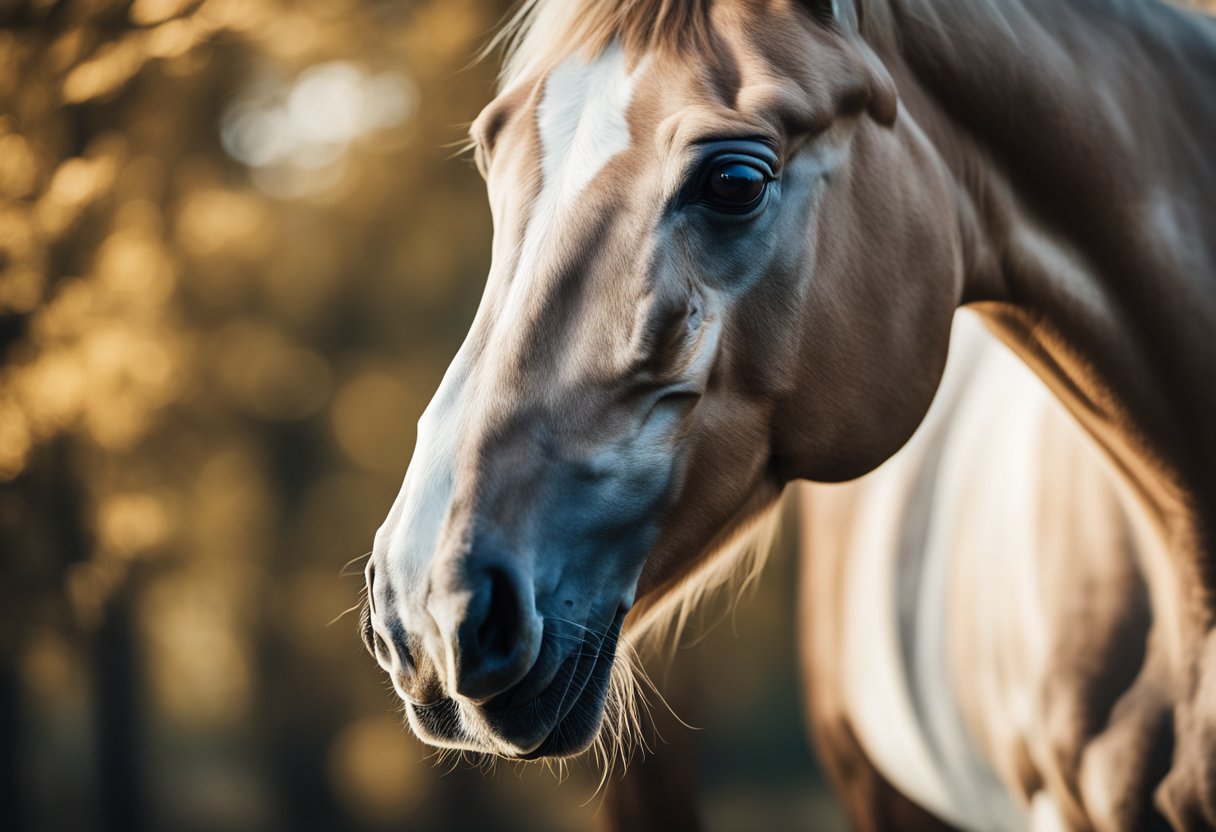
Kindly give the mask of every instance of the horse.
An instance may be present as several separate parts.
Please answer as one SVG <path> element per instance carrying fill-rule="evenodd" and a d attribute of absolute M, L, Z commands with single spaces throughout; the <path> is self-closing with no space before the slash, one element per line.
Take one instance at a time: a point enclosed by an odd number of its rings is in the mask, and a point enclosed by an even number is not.
<path fill-rule="evenodd" d="M 1216 828 L 1216 567 L 1213 533 L 1216 487 L 1216 300 L 1216 24 L 1201 15 L 1148 0 L 634 0 L 529 0 L 504 35 L 510 45 L 499 92 L 471 128 L 476 163 L 485 178 L 495 233 L 485 294 L 467 337 L 420 421 L 414 455 L 367 564 L 363 637 L 401 696 L 410 728 L 428 743 L 524 760 L 568 756 L 588 748 L 608 716 L 624 712 L 630 639 L 684 610 L 749 552 L 790 482 L 844 482 L 877 468 L 907 442 L 925 416 L 942 377 L 955 310 L 968 305 L 1036 372 L 1100 447 L 1158 541 L 1141 560 L 1152 621 L 1132 674 L 1112 674 L 1102 732 L 1053 749 L 1050 771 L 1025 746 L 1003 787 L 1024 809 L 1045 792 L 1069 824 L 1131 830 L 1144 819 L 1180 829 Z M 928 816 L 975 824 L 919 792 L 906 796 Z M 853 755 L 909 790 L 858 742 Z"/>

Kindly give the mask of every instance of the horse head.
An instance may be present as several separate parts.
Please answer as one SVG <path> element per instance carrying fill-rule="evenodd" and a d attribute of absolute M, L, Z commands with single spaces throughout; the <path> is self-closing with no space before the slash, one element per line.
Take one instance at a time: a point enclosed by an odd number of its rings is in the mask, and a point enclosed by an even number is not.
<path fill-rule="evenodd" d="M 612 1 L 538 2 L 529 7 L 500 93 L 475 122 L 472 134 L 494 221 L 493 263 L 471 330 L 418 425 L 417 446 L 398 497 L 378 534 L 366 572 L 365 640 L 403 699 L 412 729 L 428 743 L 519 758 L 569 755 L 585 749 L 599 730 L 621 627 L 698 580 L 699 567 L 773 505 L 791 479 L 841 480 L 865 473 L 900 448 L 919 423 L 939 381 L 962 282 L 960 248 L 948 180 L 916 126 L 900 115 L 893 80 L 859 35 L 856 8 L 844 2 L 641 2 L 623 12 Z"/>

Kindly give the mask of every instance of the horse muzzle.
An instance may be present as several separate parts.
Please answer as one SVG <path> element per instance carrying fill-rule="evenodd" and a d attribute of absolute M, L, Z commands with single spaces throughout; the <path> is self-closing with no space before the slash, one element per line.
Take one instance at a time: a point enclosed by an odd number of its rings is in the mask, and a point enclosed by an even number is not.
<path fill-rule="evenodd" d="M 415 733 L 428 744 L 521 759 L 574 755 L 588 746 L 599 730 L 621 626 L 627 610 L 623 604 L 599 623 L 543 614 L 537 605 L 532 577 L 526 567 L 503 556 L 470 554 L 450 563 L 434 563 L 421 604 L 395 604 L 397 594 L 385 587 L 372 564 L 367 569 L 369 599 L 364 611 L 363 638 L 406 704 L 407 717 Z M 558 602 L 567 615 L 578 616 L 573 600 Z M 409 608 L 425 613 L 409 615 Z"/>

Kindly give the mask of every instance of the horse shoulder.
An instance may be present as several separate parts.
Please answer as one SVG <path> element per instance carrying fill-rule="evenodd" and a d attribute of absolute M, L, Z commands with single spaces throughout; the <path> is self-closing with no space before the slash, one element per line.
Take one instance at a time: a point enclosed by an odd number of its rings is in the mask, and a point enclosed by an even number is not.
<path fill-rule="evenodd" d="M 812 719 L 822 753 L 850 771 L 866 770 L 855 758 L 861 753 L 890 787 L 960 828 L 1051 828 L 1045 817 L 1087 826 L 1097 790 L 1083 792 L 1081 766 L 1142 671 L 1150 619 L 1142 556 L 1149 543 L 1103 454 L 1031 373 L 973 321 L 960 316 L 943 387 L 923 427 L 902 452 L 869 477 L 843 486 L 808 486 L 804 492 L 804 622 Z M 1097 778 L 1106 787 L 1121 780 L 1134 789 L 1147 774 L 1139 771 Z M 1119 807 L 1123 818 L 1152 819 L 1151 806 Z M 1110 748 L 1127 748 L 1126 741 L 1107 738 Z"/>

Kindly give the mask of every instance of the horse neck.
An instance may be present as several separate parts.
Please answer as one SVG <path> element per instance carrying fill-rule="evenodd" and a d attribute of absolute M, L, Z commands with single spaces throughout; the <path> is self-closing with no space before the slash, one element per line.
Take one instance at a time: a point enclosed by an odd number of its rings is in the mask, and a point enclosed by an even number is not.
<path fill-rule="evenodd" d="M 876 31 L 867 35 L 896 78 L 906 114 L 923 129 L 955 177 L 966 278 L 964 302 L 976 303 L 999 333 L 1038 372 L 1104 447 L 1149 510 L 1189 585 L 1199 587 L 1207 624 L 1216 622 L 1216 373 L 1216 156 L 1216 22 L 1152 2 L 1128 0 L 872 0 Z"/>

